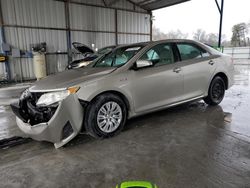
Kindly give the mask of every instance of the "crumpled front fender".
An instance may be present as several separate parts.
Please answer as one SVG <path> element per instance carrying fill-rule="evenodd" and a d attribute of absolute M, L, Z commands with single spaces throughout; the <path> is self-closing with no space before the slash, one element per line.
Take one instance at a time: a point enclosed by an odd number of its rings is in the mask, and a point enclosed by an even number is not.
<path fill-rule="evenodd" d="M 35 140 L 42 141 L 48 141 L 54 143 L 55 148 L 58 148 L 64 145 L 73 139 L 80 131 L 82 127 L 83 122 L 84 110 L 78 99 L 77 94 L 72 94 L 65 99 L 60 102 L 58 107 L 51 119 L 47 122 L 40 123 L 35 125 L 31 125 L 28 123 L 26 123 L 17 116 L 16 118 L 18 127 L 25 133 L 27 137 L 30 137 Z"/>

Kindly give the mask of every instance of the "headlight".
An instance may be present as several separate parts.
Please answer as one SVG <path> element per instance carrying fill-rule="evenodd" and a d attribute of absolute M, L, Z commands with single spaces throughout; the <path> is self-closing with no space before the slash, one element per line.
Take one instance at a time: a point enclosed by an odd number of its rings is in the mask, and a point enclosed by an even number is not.
<path fill-rule="evenodd" d="M 93 61 L 84 61 L 80 63 L 79 63 L 78 67 L 86 66 L 92 62 Z"/>
<path fill-rule="evenodd" d="M 80 88 L 81 87 L 71 87 L 66 90 L 53 92 L 46 93 L 42 95 L 39 99 L 36 104 L 38 106 L 48 106 L 63 100 L 64 99 L 71 94 L 73 94 L 77 92 Z"/>

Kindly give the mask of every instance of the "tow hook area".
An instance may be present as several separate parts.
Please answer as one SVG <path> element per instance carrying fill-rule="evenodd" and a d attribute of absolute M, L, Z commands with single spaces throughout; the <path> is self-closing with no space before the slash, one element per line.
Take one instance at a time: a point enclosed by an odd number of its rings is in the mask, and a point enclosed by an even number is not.
<path fill-rule="evenodd" d="M 16 136 L 8 138 L 7 138 L 0 140 L 0 149 L 6 149 L 19 145 L 30 142 L 33 139 L 29 138 L 25 138 Z"/>

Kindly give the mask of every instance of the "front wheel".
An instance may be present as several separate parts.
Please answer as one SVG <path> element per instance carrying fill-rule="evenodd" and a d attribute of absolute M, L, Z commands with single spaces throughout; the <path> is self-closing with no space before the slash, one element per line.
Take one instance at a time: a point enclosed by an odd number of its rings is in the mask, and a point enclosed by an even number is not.
<path fill-rule="evenodd" d="M 126 122 L 127 116 L 127 111 L 126 106 L 122 99 L 116 95 L 108 93 L 99 96 L 87 107 L 87 111 L 85 115 L 85 127 L 87 132 L 92 136 L 98 138 L 106 138 L 111 137 L 115 135 L 121 131 L 124 126 Z"/>
<path fill-rule="evenodd" d="M 217 76 L 212 80 L 212 81 L 209 87 L 208 96 L 204 98 L 205 103 L 209 104 L 210 105 L 217 105 L 223 100 L 225 92 L 225 83 L 223 79 L 221 77 Z"/>

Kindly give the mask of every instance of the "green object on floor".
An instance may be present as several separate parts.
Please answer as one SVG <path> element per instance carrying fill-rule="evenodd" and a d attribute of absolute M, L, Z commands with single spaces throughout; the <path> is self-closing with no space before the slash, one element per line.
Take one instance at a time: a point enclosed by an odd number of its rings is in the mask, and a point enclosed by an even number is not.
<path fill-rule="evenodd" d="M 116 188 L 157 188 L 157 186 L 156 185 L 149 182 L 143 181 L 126 181 L 128 182 L 124 182 L 119 185 L 116 186 Z"/>

